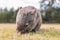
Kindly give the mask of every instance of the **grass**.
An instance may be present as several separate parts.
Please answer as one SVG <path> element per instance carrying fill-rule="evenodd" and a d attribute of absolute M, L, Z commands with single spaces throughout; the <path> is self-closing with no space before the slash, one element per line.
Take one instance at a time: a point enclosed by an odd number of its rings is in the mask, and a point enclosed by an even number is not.
<path fill-rule="evenodd" d="M 60 40 L 60 24 L 42 24 L 41 28 L 39 29 L 41 30 L 36 33 L 32 33 L 22 34 L 22 35 L 19 33 L 17 33 L 16 28 L 16 24 L 7 24 L 9 23 L 3 24 L 4 23 L 0 24 L 0 40 Z"/>

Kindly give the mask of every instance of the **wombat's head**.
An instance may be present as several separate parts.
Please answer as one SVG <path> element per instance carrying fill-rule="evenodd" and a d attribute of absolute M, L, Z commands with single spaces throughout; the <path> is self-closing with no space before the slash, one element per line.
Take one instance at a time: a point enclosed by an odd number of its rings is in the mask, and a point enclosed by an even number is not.
<path fill-rule="evenodd" d="M 17 23 L 23 24 L 27 25 L 33 22 L 35 17 L 36 9 L 30 6 L 29 7 L 25 7 L 20 9 L 20 13 L 19 11 L 18 14 L 17 21 L 18 19 Z"/>
<path fill-rule="evenodd" d="M 22 21 L 27 25 L 33 22 L 34 20 L 34 14 L 30 12 L 26 13 L 24 13 L 22 17 Z"/>

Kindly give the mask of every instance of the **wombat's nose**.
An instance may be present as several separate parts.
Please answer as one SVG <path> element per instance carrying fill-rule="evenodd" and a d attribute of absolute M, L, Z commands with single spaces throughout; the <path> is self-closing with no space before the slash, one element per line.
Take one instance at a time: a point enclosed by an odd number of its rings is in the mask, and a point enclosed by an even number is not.
<path fill-rule="evenodd" d="M 28 25 L 28 23 L 25 24 Z"/>

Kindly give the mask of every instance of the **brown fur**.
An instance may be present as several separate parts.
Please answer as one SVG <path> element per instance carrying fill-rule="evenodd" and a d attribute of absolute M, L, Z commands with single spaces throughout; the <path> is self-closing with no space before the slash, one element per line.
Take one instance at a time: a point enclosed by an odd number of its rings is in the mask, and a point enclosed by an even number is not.
<path fill-rule="evenodd" d="M 17 30 L 18 30 L 18 32 L 29 32 L 29 31 L 38 31 L 41 25 L 42 22 L 41 14 L 39 10 L 31 6 L 26 7 L 19 9 L 18 13 L 17 13 L 17 17 L 16 17 Z M 29 24 L 29 26 L 26 27 L 24 22 L 22 22 L 22 18 L 24 18 L 22 17 L 23 14 L 26 14 L 30 12 L 30 14 L 33 14 L 34 15 L 34 21 L 33 21 Z M 28 31 L 25 31 L 25 30 L 28 30 Z M 37 22 L 37 20 L 39 21 Z M 36 24 L 36 25 L 35 24 Z M 35 26 L 34 26 L 35 25 Z"/>

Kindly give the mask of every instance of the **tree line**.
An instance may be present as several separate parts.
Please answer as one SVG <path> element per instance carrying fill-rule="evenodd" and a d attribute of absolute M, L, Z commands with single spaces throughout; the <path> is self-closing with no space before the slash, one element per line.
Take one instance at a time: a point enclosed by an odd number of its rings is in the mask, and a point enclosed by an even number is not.
<path fill-rule="evenodd" d="M 45 10 L 43 11 L 45 12 L 41 12 L 42 16 L 43 23 L 60 23 L 60 8 L 57 8 L 51 7 Z M 6 7 L 5 9 L 0 8 L 0 23 L 15 23 L 16 19 L 16 14 L 17 16 L 18 9 L 16 10 L 13 9 L 15 8 L 11 8 L 9 11 Z"/>
<path fill-rule="evenodd" d="M 46 23 L 46 22 L 49 23 L 60 23 L 60 8 L 52 8 L 54 7 L 46 9 L 44 13 L 42 15 L 43 22 Z M 43 15 L 44 14 L 46 15 Z"/>
<path fill-rule="evenodd" d="M 54 7 L 53 6 L 57 2 L 57 0 L 43 0 L 40 2 L 40 8 L 42 8 L 43 6 L 45 6 L 44 10 L 41 10 L 41 12 L 43 15 L 42 17 L 44 17 L 42 18 L 43 19 L 43 21 L 45 23 L 47 22 L 47 23 L 60 23 L 60 7 L 55 7 L 56 5 Z M 47 1 L 48 2 L 48 4 L 45 3 Z M 56 4 L 59 5 L 59 3 Z M 59 0 L 58 0 L 59 1 Z"/>
<path fill-rule="evenodd" d="M 1 7 L 0 9 L 0 23 L 14 23 L 16 19 L 16 16 L 18 9 L 16 10 L 13 9 L 15 8 L 11 8 L 9 11 L 7 8 L 2 9 Z"/>

